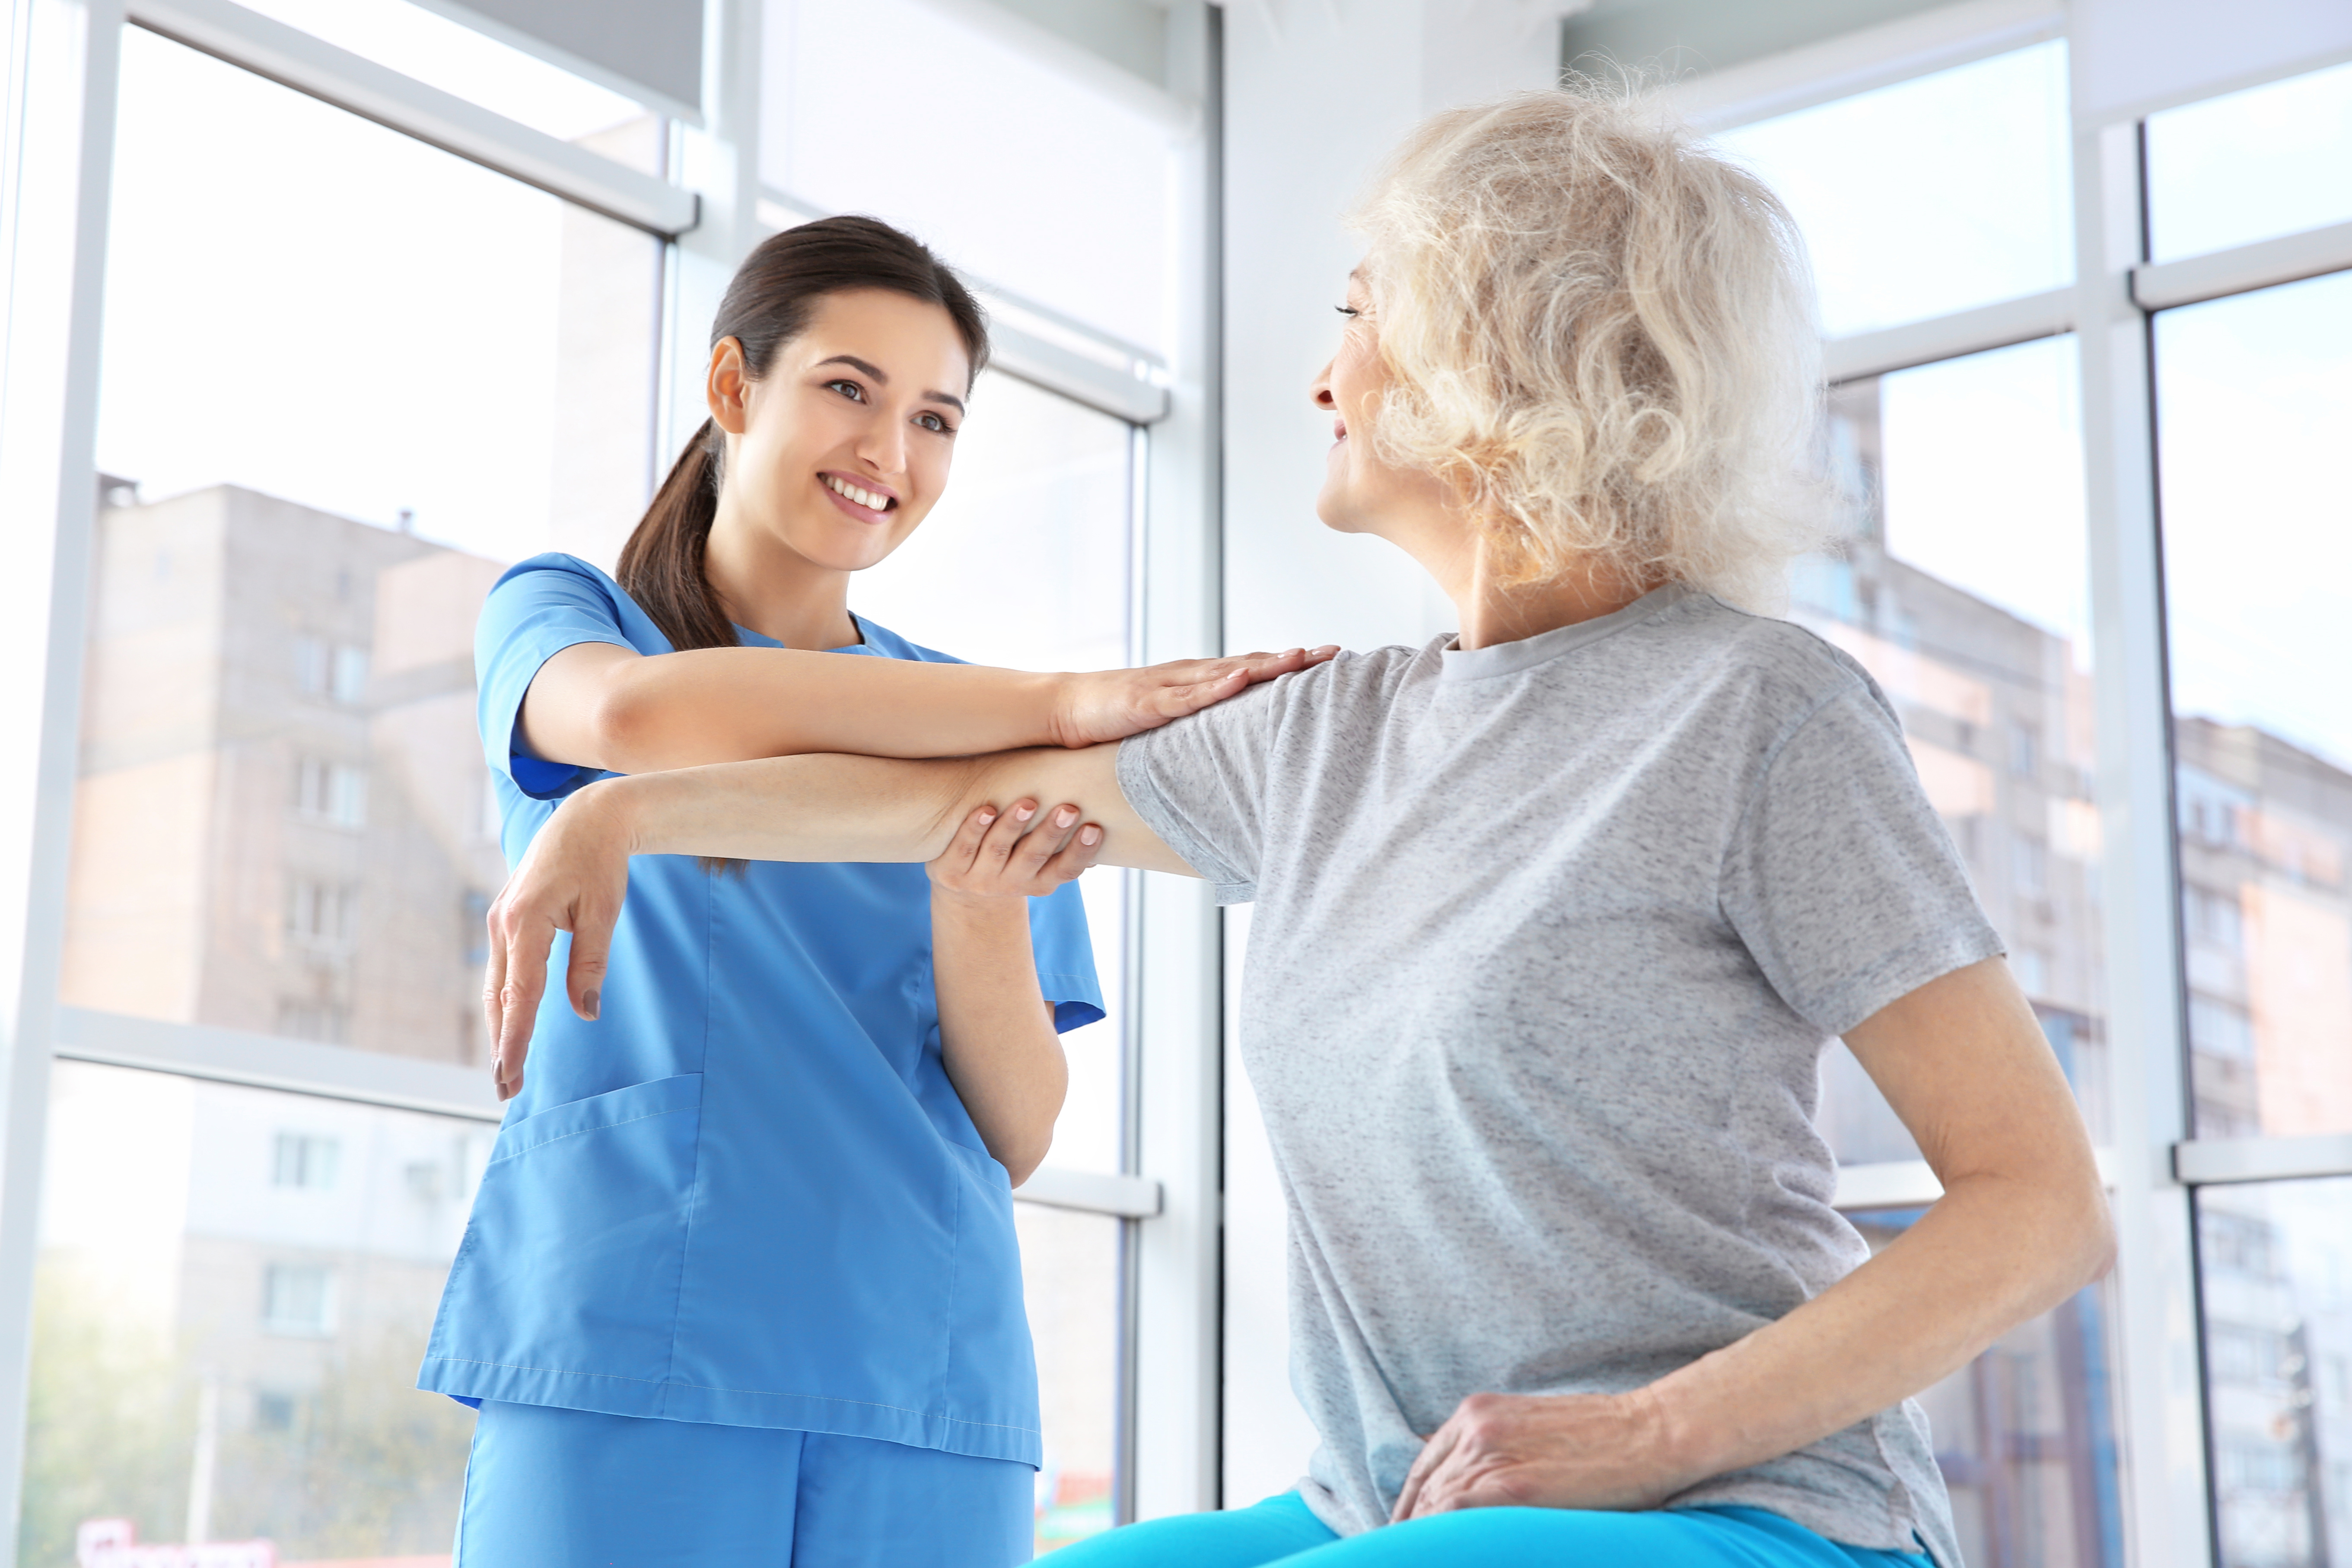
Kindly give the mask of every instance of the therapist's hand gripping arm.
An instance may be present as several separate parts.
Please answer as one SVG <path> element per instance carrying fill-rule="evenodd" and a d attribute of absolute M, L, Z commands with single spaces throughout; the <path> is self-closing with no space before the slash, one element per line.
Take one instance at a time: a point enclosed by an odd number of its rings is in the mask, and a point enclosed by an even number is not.
<path fill-rule="evenodd" d="M 1192 874 L 1129 806 L 1116 782 L 1115 743 L 1077 750 L 1028 750 L 973 758 L 913 761 L 827 754 L 768 759 L 602 781 L 577 792 L 544 825 L 488 913 L 490 945 L 485 1003 L 502 1099 L 517 1091 L 556 932 L 573 933 L 565 985 L 573 1009 L 585 1019 L 597 1015 L 613 929 L 626 892 L 627 861 L 632 854 L 674 854 L 790 861 L 929 862 L 940 858 L 960 828 L 982 805 L 1006 809 L 1024 798 L 1076 806 L 1080 822 L 1104 830 L 1097 857 L 1106 863 Z"/>
<path fill-rule="evenodd" d="M 1176 661 L 1140 668 L 1057 675 L 790 649 L 733 647 L 646 656 L 612 644 L 590 642 L 566 647 L 549 658 L 532 679 L 520 713 L 520 738 L 531 755 L 547 762 L 632 774 L 768 757 L 819 752 L 851 752 L 887 757 L 959 756 L 1039 745 L 1083 747 L 1150 730 L 1235 695 L 1248 686 L 1327 660 L 1334 648 Z"/>
<path fill-rule="evenodd" d="M 1626 1395 L 1473 1395 L 1431 1436 L 1408 1476 L 1393 1512 L 1399 1520 L 1467 1508 L 1501 1505 L 1628 1510 L 1652 1507 L 1703 1479 L 1792 1451 L 1898 1403 L 1960 1368 L 2017 1323 L 2049 1309 L 2103 1273 L 2113 1259 L 2113 1226 L 2081 1115 L 2033 1014 L 2000 958 L 1953 972 L 1898 999 L 1845 1035 L 1847 1043 L 1916 1141 L 1945 1192 L 1922 1219 L 1843 1279 L 1780 1319 Z"/>

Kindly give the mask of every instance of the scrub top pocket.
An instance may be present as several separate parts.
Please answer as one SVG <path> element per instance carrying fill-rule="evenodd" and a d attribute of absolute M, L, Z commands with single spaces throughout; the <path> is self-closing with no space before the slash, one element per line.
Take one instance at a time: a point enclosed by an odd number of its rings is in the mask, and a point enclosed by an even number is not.
<path fill-rule="evenodd" d="M 525 1403 L 553 1403 L 629 1415 L 657 1415 L 670 1370 L 675 1314 L 645 1312 L 648 1300 L 675 1303 L 696 1196 L 702 1075 L 688 1074 L 658 1079 L 553 1106 L 503 1128 L 480 1185 L 428 1348 L 426 1372 L 446 1391 Z"/>

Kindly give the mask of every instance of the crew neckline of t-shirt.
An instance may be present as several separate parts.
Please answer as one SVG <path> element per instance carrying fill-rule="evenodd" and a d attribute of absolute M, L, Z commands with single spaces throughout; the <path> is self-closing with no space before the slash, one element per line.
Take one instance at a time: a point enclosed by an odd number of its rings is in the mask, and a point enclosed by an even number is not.
<path fill-rule="evenodd" d="M 848 612 L 861 640 L 857 643 L 822 650 L 835 653 L 856 654 L 875 652 L 866 624 L 853 612 Z M 784 646 L 778 640 L 738 624 L 730 623 L 742 646 L 781 649 Z"/>
<path fill-rule="evenodd" d="M 1451 684 L 1519 673 L 1591 644 L 1652 617 L 1692 596 L 1695 591 L 1679 583 L 1668 583 L 1612 613 L 1520 639 L 1467 651 L 1451 644 L 1441 649 L 1441 680 Z"/>

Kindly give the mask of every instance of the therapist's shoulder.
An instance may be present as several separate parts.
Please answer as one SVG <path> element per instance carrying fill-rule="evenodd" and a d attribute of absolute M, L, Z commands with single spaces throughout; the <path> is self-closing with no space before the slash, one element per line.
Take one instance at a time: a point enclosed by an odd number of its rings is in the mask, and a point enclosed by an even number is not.
<path fill-rule="evenodd" d="M 611 575 L 588 561 L 567 553 L 548 552 L 516 563 L 499 575 L 486 597 L 478 626 L 478 651 L 485 651 L 531 628 L 560 623 L 567 628 L 609 630 L 641 652 L 668 651 L 670 645 L 648 615 Z"/>

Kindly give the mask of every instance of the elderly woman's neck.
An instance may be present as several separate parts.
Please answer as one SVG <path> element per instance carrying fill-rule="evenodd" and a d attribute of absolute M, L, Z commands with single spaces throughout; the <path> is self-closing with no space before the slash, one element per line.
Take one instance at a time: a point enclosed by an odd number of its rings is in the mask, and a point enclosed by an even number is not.
<path fill-rule="evenodd" d="M 1658 585 L 1597 564 L 1578 563 L 1556 577 L 1531 584 L 1507 584 L 1503 567 L 1483 545 L 1453 581 L 1439 577 L 1455 604 L 1459 618 L 1458 647 L 1472 649 L 1518 640 L 1611 614 L 1630 605 Z"/>

